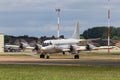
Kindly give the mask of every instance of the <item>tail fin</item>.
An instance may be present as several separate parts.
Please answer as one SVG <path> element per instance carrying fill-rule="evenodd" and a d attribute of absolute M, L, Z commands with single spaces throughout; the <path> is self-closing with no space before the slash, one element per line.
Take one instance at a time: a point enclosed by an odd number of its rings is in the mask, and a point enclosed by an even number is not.
<path fill-rule="evenodd" d="M 76 39 L 80 39 L 79 28 L 79 22 L 77 22 L 75 28 L 74 33 L 72 37 L 72 38 Z"/>

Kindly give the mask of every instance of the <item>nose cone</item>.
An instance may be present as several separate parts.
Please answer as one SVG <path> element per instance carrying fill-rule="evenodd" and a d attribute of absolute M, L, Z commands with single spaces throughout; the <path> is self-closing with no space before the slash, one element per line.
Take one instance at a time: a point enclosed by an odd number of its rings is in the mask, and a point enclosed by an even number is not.
<path fill-rule="evenodd" d="M 41 47 L 41 51 L 46 51 L 48 49 L 45 47 Z"/>

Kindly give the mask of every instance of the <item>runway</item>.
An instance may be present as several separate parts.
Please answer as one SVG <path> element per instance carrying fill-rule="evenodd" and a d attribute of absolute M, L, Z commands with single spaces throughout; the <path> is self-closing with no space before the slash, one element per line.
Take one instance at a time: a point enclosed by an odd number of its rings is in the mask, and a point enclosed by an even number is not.
<path fill-rule="evenodd" d="M 113 55 L 107 56 L 101 55 L 103 56 L 99 55 L 101 56 L 93 56 L 95 55 L 91 56 L 83 56 L 79 58 L 81 59 L 74 59 L 70 57 L 72 56 L 64 58 L 59 56 L 53 57 L 50 58 L 52 59 L 41 59 L 36 55 L 30 54 L 30 56 L 24 56 L 26 55 L 19 56 L 19 53 L 18 55 L 14 56 L 16 55 L 10 56 L 11 55 L 5 56 L 6 55 L 0 56 L 0 64 L 13 64 L 28 65 L 87 65 L 87 66 L 91 65 L 95 65 L 98 66 L 96 65 L 100 66 L 98 65 L 113 66 L 120 66 L 120 56 Z"/>
<path fill-rule="evenodd" d="M 85 61 L 87 62 L 75 62 L 71 61 L 67 62 L 68 61 L 64 62 L 66 61 L 62 62 L 60 61 L 56 61 L 50 62 L 52 61 L 48 62 L 44 62 L 43 60 L 43 62 L 39 61 L 41 62 L 37 61 L 0 61 L 0 64 L 13 64 L 26 65 L 89 65 L 87 66 L 92 65 L 96 65 L 100 66 L 98 65 L 105 66 L 120 66 L 120 62 L 101 62 L 97 61 L 93 62 Z"/>

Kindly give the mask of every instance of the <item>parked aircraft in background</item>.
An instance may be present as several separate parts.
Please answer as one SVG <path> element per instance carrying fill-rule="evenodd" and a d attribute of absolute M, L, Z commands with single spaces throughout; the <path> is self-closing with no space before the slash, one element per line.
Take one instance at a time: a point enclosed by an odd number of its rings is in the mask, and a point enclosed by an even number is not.
<path fill-rule="evenodd" d="M 30 46 L 26 43 L 22 42 L 21 41 L 19 45 L 5 45 L 4 47 L 5 51 L 12 52 L 18 52 L 26 50 L 24 49 L 29 49 L 33 50 L 35 48 Z"/>

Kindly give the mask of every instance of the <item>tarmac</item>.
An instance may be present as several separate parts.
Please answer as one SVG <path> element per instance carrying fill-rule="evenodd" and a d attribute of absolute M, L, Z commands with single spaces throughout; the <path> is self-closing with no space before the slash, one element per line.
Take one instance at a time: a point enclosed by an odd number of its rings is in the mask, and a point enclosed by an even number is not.
<path fill-rule="evenodd" d="M 96 59 L 88 58 L 88 59 L 84 57 L 79 59 L 71 59 L 73 58 L 69 59 L 71 58 L 63 59 L 65 58 L 59 59 L 52 59 L 54 58 L 50 59 L 42 59 L 34 57 L 0 57 L 0 64 L 15 64 L 19 65 L 17 64 L 22 65 L 87 65 L 88 66 L 92 65 L 101 66 L 99 65 L 104 66 L 120 66 L 120 61 L 112 60 L 109 61 L 108 59 L 102 59 L 104 60 L 100 59 Z"/>
<path fill-rule="evenodd" d="M 55 58 L 45 59 L 41 59 L 37 56 L 36 58 L 36 55 L 30 53 L 28 54 L 33 56 L 0 56 L 0 64 L 12 64 L 27 65 L 84 65 L 91 66 L 89 65 L 104 66 L 120 66 L 120 56 L 112 56 L 108 57 L 104 56 L 106 57 L 102 56 L 103 57 L 96 56 L 90 57 L 92 56 L 83 56 L 79 58 L 81 59 L 66 58 Z M 7 54 L 15 54 L 13 53 L 4 53 Z M 20 53 L 15 53 L 18 54 Z M 27 54 L 29 53 L 24 53 Z"/>

